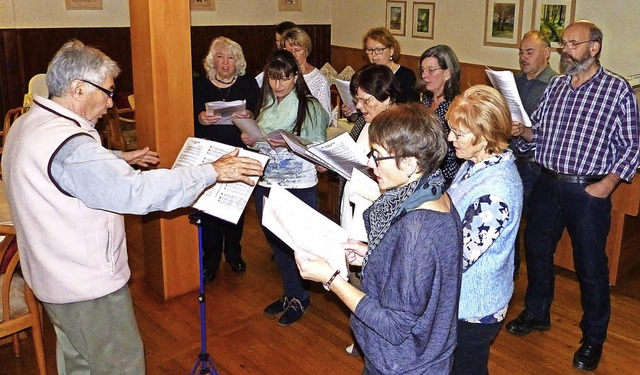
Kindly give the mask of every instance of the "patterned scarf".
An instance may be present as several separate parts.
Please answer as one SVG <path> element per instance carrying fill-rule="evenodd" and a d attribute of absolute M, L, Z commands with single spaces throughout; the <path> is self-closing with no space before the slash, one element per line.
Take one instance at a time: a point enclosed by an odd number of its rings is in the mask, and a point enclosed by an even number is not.
<path fill-rule="evenodd" d="M 405 214 L 409 211 L 418 207 L 425 202 L 437 200 L 442 196 L 445 184 L 445 180 L 442 173 L 439 169 L 429 175 L 425 175 L 419 180 L 414 181 L 404 186 L 388 190 L 375 201 L 364 213 L 364 220 L 368 235 L 368 250 L 363 260 L 362 267 L 364 278 L 364 271 L 369 257 L 372 252 L 379 244 L 392 224 L 396 222 Z"/>

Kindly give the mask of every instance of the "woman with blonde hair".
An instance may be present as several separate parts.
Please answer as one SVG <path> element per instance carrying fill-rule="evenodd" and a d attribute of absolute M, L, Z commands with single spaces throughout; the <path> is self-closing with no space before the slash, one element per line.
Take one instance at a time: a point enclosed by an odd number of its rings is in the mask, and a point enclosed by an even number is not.
<path fill-rule="evenodd" d="M 328 80 L 322 72 L 312 65 L 307 60 L 313 49 L 311 39 L 307 33 L 302 29 L 297 26 L 286 31 L 281 40 L 282 47 L 293 54 L 305 81 L 312 95 L 320 102 L 327 113 L 331 114 L 331 106 L 330 85 Z"/>
<path fill-rule="evenodd" d="M 493 88 L 482 84 L 470 88 L 453 100 L 446 115 L 451 129 L 447 139 L 453 143 L 458 158 L 466 160 L 461 166 L 448 190 L 462 221 L 463 248 L 462 277 L 458 314 L 457 348 L 454 355 L 453 374 L 486 374 L 491 342 L 496 336 L 504 320 L 513 291 L 514 244 L 518 231 L 522 207 L 522 184 L 515 163 L 515 157 L 508 147 L 511 134 L 511 116 L 504 98 Z"/>
<path fill-rule="evenodd" d="M 245 100 L 247 110 L 236 112 L 233 116 L 237 118 L 251 118 L 257 104 L 259 92 L 256 80 L 252 77 L 246 75 L 246 63 L 241 46 L 234 41 L 225 37 L 218 37 L 212 41 L 207 55 L 202 62 L 207 76 L 197 76 L 193 82 L 194 128 L 196 137 L 203 138 L 243 148 L 239 129 L 232 124 L 220 124 L 221 115 L 205 111 L 205 103 L 216 101 L 226 101 Z M 246 265 L 241 256 L 241 246 L 240 242 L 243 230 L 244 215 L 242 215 L 236 225 L 203 213 L 202 217 L 204 277 L 206 281 L 213 281 L 219 266 L 223 252 L 228 263 L 233 271 L 240 273 L 246 271 Z"/>

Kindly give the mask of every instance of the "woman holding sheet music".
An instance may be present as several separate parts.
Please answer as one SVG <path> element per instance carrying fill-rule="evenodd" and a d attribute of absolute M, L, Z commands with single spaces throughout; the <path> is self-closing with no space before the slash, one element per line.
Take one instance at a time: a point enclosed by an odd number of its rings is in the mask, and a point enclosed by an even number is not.
<path fill-rule="evenodd" d="M 311 143 L 319 143 L 326 140 L 326 129 L 331 119 L 318 100 L 311 95 L 293 54 L 285 50 L 275 51 L 264 68 L 266 84 L 263 85 L 258 105 L 259 110 L 256 120 L 263 132 L 268 135 L 267 141 L 258 141 L 247 134 L 242 133 L 242 140 L 247 146 L 257 149 L 261 153 L 269 156 L 269 161 L 254 193 L 254 200 L 259 217 L 262 218 L 263 198 L 269 196 L 270 186 L 277 185 L 285 188 L 313 208 L 317 208 L 317 195 L 316 186 L 318 181 L 315 166 L 291 152 L 279 132 L 289 132 Z M 279 324 L 285 327 L 299 320 L 310 304 L 309 291 L 300 275 L 296 266 L 292 249 L 263 227 L 266 238 L 271 247 L 283 281 L 283 296 L 264 309 L 265 314 L 273 316 L 280 315 Z"/>
<path fill-rule="evenodd" d="M 250 112 L 256 108 L 259 92 L 258 84 L 253 77 L 245 75 L 246 63 L 241 46 L 237 43 L 225 37 L 218 37 L 212 41 L 207 55 L 203 61 L 206 76 L 196 77 L 193 82 L 194 118 L 195 136 L 239 147 L 245 147 L 240 138 L 240 131 L 231 123 L 221 123 L 221 116 L 205 109 L 205 103 L 221 101 L 228 102 L 239 100 L 246 101 L 246 110 L 234 113 L 232 117 L 243 118 L 250 118 L 254 115 Z M 241 256 L 241 246 L 240 242 L 243 230 L 244 214 L 235 225 L 203 213 L 202 220 L 204 279 L 212 282 L 219 267 L 223 251 L 226 259 L 233 271 L 239 273 L 246 271 L 246 265 Z"/>
<path fill-rule="evenodd" d="M 346 282 L 324 259 L 297 252 L 296 260 L 302 276 L 306 279 L 321 282 L 325 288 L 335 293 L 353 313 L 351 317 L 351 326 L 364 356 L 365 364 L 364 374 L 450 374 L 456 341 L 457 304 L 461 277 L 462 231 L 460 219 L 449 197 L 444 191 L 444 178 L 439 168 L 447 149 L 447 143 L 440 123 L 434 114 L 420 104 L 399 104 L 377 115 L 369 127 L 370 155 L 368 165 L 374 172 L 380 189 L 385 192 L 364 213 L 369 245 L 351 240 L 345 244 L 345 255 L 351 264 L 363 266 L 363 274 L 361 290 Z"/>

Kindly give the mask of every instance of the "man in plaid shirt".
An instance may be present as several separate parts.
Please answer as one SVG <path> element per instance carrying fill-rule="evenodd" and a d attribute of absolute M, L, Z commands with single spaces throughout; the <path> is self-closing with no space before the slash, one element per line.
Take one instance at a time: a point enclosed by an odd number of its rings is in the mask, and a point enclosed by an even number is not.
<path fill-rule="evenodd" d="M 605 247 L 610 226 L 611 194 L 622 180 L 631 181 L 639 164 L 638 104 L 629 82 L 600 66 L 599 58 L 602 45 L 602 31 L 590 21 L 579 21 L 568 26 L 559 42 L 562 47 L 561 65 L 565 74 L 552 79 L 532 117 L 532 129 L 521 129 L 521 136 L 535 147 L 535 160 L 542 166 L 542 172 L 535 182 L 531 195 L 525 237 L 528 279 L 524 311 L 505 328 L 514 335 L 526 335 L 533 330 L 550 330 L 550 309 L 554 291 L 553 255 L 564 228 L 568 230 L 573 246 L 574 263 L 580 285 L 583 316 L 580 325 L 582 332 L 582 344 L 573 357 L 573 367 L 585 370 L 595 370 L 599 363 L 610 317 L 609 272 Z"/>

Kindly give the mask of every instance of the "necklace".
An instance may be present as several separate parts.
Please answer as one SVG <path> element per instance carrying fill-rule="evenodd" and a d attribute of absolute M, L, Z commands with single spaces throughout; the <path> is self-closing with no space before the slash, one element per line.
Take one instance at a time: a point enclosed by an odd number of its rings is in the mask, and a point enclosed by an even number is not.
<path fill-rule="evenodd" d="M 214 76 L 215 81 L 216 81 L 222 84 L 229 85 L 233 84 L 236 81 L 237 77 L 235 76 L 229 81 L 224 81 L 218 78 L 217 73 Z"/>
<path fill-rule="evenodd" d="M 217 86 L 215 87 L 217 87 L 220 94 L 221 98 L 223 102 L 226 102 L 226 100 L 230 93 L 232 85 L 226 88 L 223 89 Z M 223 94 L 223 90 L 226 90 L 226 94 Z"/>

